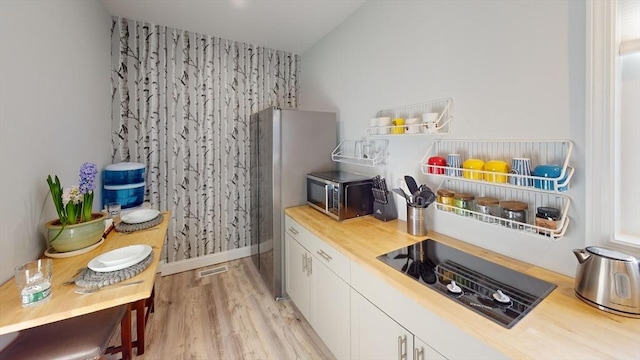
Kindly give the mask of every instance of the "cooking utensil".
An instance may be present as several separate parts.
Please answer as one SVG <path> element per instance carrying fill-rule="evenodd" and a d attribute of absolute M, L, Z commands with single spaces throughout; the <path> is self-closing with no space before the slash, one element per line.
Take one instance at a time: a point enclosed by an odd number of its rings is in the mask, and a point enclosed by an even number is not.
<path fill-rule="evenodd" d="M 405 191 L 400 188 L 395 188 L 391 190 L 404 198 L 408 203 L 409 201 L 409 195 L 404 192 Z"/>
<path fill-rule="evenodd" d="M 140 280 L 136 281 L 123 283 L 118 283 L 104 287 L 100 288 L 83 288 L 79 287 L 75 289 L 75 292 L 81 294 L 89 294 L 98 292 L 102 290 L 115 288 L 118 287 L 122 287 L 139 284 L 144 282 L 144 280 Z"/>
<path fill-rule="evenodd" d="M 415 179 L 411 176 L 407 175 L 406 174 L 404 178 L 408 188 L 410 194 L 415 194 L 419 189 Z"/>

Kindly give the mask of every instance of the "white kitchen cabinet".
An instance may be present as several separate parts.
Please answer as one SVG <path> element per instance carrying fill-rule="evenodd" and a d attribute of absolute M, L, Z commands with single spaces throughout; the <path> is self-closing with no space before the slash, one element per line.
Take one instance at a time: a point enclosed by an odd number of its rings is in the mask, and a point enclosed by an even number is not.
<path fill-rule="evenodd" d="M 417 338 L 410 332 L 357 292 L 352 289 L 351 302 L 351 351 L 352 359 L 387 359 L 410 360 L 441 360 L 445 358 L 423 341 Z"/>
<path fill-rule="evenodd" d="M 285 233 L 285 271 L 286 283 L 285 290 L 305 318 L 309 319 L 310 311 L 310 282 L 308 276 L 308 253 L 289 233 Z"/>
<path fill-rule="evenodd" d="M 350 263 L 348 259 L 287 216 L 285 222 L 285 258 L 286 290 L 292 300 L 322 340 L 338 359 L 350 359 L 350 286 L 342 277 L 348 278 Z"/>
<path fill-rule="evenodd" d="M 366 337 L 374 336 L 366 333 L 372 325 L 363 319 L 353 318 L 361 315 L 379 318 L 383 314 L 394 323 L 399 325 L 409 333 L 422 340 L 416 342 L 416 349 L 424 348 L 424 359 L 434 358 L 439 360 L 441 356 L 450 359 L 485 359 L 490 360 L 505 359 L 504 355 L 460 329 L 402 293 L 399 289 L 382 279 L 368 268 L 353 261 L 351 268 L 352 327 L 359 326 L 351 330 L 352 338 L 352 354 L 354 359 L 367 359 L 363 356 L 358 357 L 358 350 L 368 346 L 376 346 L 373 341 L 369 342 Z M 390 356 L 370 356 L 368 359 L 397 359 L 397 337 L 402 335 L 393 333 L 393 339 L 396 351 Z M 370 305 L 364 304 L 365 311 L 358 310 L 353 306 L 361 306 L 365 300 Z M 408 360 L 413 358 L 412 352 L 404 359 Z M 392 324 L 385 321 L 386 327 L 391 328 Z M 414 345 L 407 344 L 410 352 Z M 361 335 L 357 334 L 364 329 L 365 333 Z M 378 309 L 379 313 L 371 310 Z M 416 286 L 423 286 L 417 283 Z"/>

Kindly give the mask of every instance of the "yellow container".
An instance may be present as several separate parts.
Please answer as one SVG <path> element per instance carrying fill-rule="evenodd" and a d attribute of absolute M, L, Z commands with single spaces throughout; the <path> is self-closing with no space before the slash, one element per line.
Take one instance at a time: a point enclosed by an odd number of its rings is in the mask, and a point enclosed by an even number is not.
<path fill-rule="evenodd" d="M 394 127 L 392 129 L 392 134 L 404 134 L 405 132 L 405 125 L 404 127 L 405 122 L 404 118 L 395 118 L 393 119 L 393 123 Z"/>
<path fill-rule="evenodd" d="M 501 183 L 506 183 L 507 179 L 507 175 L 509 172 L 510 168 L 507 162 L 503 161 L 496 160 L 492 160 L 487 162 L 484 166 L 484 171 L 491 172 L 493 173 L 484 173 L 484 179 L 485 181 Z M 495 173 L 501 173 L 505 175 L 497 174 Z"/>
<path fill-rule="evenodd" d="M 463 177 L 467 179 L 478 180 L 483 180 L 483 175 L 482 171 L 484 170 L 484 161 L 477 159 L 468 159 L 463 162 Z"/>

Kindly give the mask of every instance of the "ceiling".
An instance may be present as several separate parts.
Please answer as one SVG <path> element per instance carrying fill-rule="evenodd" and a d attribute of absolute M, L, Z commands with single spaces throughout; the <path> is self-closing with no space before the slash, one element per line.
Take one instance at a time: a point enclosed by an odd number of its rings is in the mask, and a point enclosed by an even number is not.
<path fill-rule="evenodd" d="M 102 0 L 111 14 L 122 17 L 209 35 L 225 39 L 233 40 L 285 51 L 302 54 L 342 22 L 367 0 Z"/>

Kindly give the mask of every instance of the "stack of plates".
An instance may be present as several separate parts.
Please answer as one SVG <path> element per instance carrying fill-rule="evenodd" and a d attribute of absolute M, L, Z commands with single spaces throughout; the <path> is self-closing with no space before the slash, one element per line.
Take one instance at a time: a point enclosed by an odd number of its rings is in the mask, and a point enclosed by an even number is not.
<path fill-rule="evenodd" d="M 152 250 L 152 248 L 148 245 L 132 245 L 113 250 L 100 255 L 92 259 L 88 264 L 89 268 L 97 272 L 107 272 L 120 270 L 134 265 L 142 261 L 148 257 Z"/>

